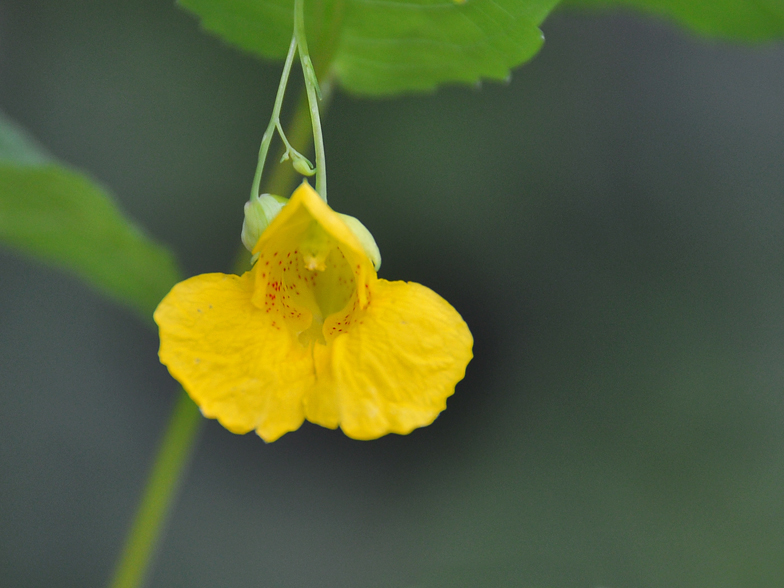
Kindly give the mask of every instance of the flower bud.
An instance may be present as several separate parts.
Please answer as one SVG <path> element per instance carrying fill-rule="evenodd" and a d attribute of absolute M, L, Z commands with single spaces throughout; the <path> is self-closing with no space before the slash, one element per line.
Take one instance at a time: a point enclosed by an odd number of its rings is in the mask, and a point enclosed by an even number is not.
<path fill-rule="evenodd" d="M 253 196 L 250 201 L 245 204 L 244 211 L 244 218 L 241 235 L 242 242 L 248 251 L 252 251 L 262 233 L 277 215 L 288 200 L 279 196 L 267 194 Z"/>
<path fill-rule="evenodd" d="M 299 157 L 294 157 L 292 164 L 295 170 L 299 173 L 305 176 L 313 176 L 316 172 L 315 168 L 313 167 L 307 159 Z"/>
<path fill-rule="evenodd" d="M 374 238 L 368 229 L 356 218 L 345 214 L 337 213 L 359 240 L 366 254 L 373 264 L 376 271 L 378 271 L 381 265 L 381 258 L 380 251 L 376 243 Z"/>

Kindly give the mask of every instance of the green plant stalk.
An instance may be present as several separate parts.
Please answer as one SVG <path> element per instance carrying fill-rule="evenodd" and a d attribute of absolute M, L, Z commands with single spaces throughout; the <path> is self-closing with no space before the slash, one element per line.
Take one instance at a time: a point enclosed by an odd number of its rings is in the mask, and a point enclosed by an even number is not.
<path fill-rule="evenodd" d="M 287 135 L 291 144 L 298 152 L 307 153 L 314 144 L 310 114 L 310 105 L 304 92 L 298 99 L 297 107 L 288 127 L 289 131 Z M 288 196 L 292 190 L 298 174 L 291 165 L 277 165 L 266 184 L 267 192 Z M 334 78 L 326 77 L 321 85 L 322 103 L 322 110 L 326 110 L 332 98 L 334 87 Z"/>
<path fill-rule="evenodd" d="M 304 20 L 304 0 L 295 0 L 294 13 L 294 34 L 302 67 L 310 115 L 316 160 L 316 190 L 323 200 L 327 203 L 326 166 L 325 153 L 318 102 L 321 92 L 318 85 L 316 74 L 309 55 Z"/>
<path fill-rule="evenodd" d="M 251 197 L 258 196 L 263 169 L 266 161 L 268 150 L 276 128 L 279 124 L 279 119 L 286 88 L 288 81 L 294 57 L 297 47 L 297 41 L 296 36 L 293 36 L 289 48 L 274 105 L 270 121 L 266 130 L 263 136 L 260 148 L 257 166 L 252 184 Z"/>
<path fill-rule="evenodd" d="M 159 449 L 138 510 L 110 584 L 110 588 L 137 588 L 143 585 L 166 520 L 182 480 L 182 476 L 193 452 L 203 418 L 199 410 L 182 389 L 175 403 L 174 410 Z"/>

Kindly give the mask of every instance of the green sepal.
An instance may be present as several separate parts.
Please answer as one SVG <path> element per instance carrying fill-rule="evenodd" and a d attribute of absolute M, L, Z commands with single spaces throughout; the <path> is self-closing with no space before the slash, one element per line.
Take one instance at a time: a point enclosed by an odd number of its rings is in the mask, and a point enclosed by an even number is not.
<path fill-rule="evenodd" d="M 263 232 L 289 200 L 280 196 L 268 194 L 254 195 L 245 205 L 244 210 L 244 219 L 242 227 L 241 236 L 243 244 L 247 250 L 251 252 Z"/>
<path fill-rule="evenodd" d="M 359 240 L 366 254 L 373 264 L 376 271 L 380 270 L 381 264 L 381 254 L 374 238 L 368 229 L 359 220 L 352 216 L 337 213 Z"/>

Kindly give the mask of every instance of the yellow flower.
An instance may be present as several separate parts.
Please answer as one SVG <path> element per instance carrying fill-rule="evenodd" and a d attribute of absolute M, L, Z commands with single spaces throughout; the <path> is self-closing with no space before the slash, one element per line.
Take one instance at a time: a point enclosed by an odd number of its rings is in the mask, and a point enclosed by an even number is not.
<path fill-rule="evenodd" d="M 160 329 L 160 359 L 200 407 L 205 417 L 214 418 L 233 433 L 246 433 L 254 429 L 268 443 L 300 427 L 304 419 L 329 428 L 340 426 L 348 437 L 371 440 L 391 432 L 403 434 L 431 423 L 443 409 L 472 356 L 472 335 L 459 314 L 442 298 L 421 284 L 380 280 L 358 237 L 306 182 L 302 184 L 266 229 L 252 251 L 259 256 L 252 270 L 241 276 L 214 273 L 196 276 L 176 285 L 158 306 L 154 317 Z"/>

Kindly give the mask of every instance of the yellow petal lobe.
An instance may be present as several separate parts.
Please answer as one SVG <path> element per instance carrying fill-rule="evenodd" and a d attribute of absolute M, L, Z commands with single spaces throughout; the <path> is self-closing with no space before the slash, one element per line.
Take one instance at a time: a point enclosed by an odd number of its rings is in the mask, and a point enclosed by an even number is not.
<path fill-rule="evenodd" d="M 299 343 L 277 313 L 267 313 L 252 303 L 255 269 L 241 276 L 218 274 L 207 274 L 196 276 L 176 285 L 160 304 L 154 316 L 160 331 L 160 358 L 175 379 L 179 381 L 206 417 L 217 418 L 222 425 L 234 433 L 246 433 L 254 429 L 266 441 L 273 441 L 285 433 L 298 429 L 304 418 L 302 399 L 306 391 L 314 386 L 315 376 L 311 351 Z"/>
<path fill-rule="evenodd" d="M 369 305 L 353 314 L 351 327 L 333 339 L 328 346 L 317 344 L 313 350 L 318 383 L 304 398 L 306 420 L 334 429 L 338 424 L 347 436 L 357 439 L 373 439 L 389 433 L 407 434 L 416 428 L 430 424 L 446 406 L 446 398 L 453 394 L 456 383 L 464 377 L 466 365 L 472 357 L 473 340 L 468 327 L 454 308 L 432 290 L 415 283 L 374 280 L 369 286 Z"/>

